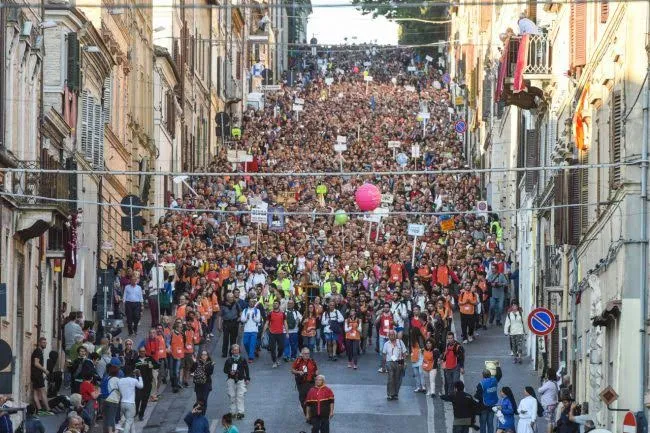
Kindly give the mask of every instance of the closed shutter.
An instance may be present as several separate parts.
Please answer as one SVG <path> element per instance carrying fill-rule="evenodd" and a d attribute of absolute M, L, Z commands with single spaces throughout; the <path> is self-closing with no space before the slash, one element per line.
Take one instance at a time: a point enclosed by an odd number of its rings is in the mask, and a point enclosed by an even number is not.
<path fill-rule="evenodd" d="M 92 158 L 91 154 L 92 144 L 92 130 L 93 124 L 92 120 L 93 104 L 93 99 L 87 90 L 83 90 L 81 97 L 81 150 L 86 160 L 90 160 Z"/>
<path fill-rule="evenodd" d="M 195 67 L 195 38 L 193 34 L 190 38 L 190 47 L 189 45 L 190 51 L 190 59 L 189 64 L 191 72 L 192 71 L 194 71 Z"/>
<path fill-rule="evenodd" d="M 580 204 L 580 170 L 572 169 L 569 174 L 568 195 L 568 203 L 573 206 L 568 207 L 568 238 L 567 243 L 570 245 L 578 245 L 580 240 L 581 230 L 581 214 L 580 212 L 581 206 L 577 206 Z"/>
<path fill-rule="evenodd" d="M 188 22 L 184 21 L 181 33 L 181 46 L 182 64 L 186 65 L 187 63 L 188 65 L 188 40 L 189 36 L 187 27 L 187 23 Z"/>
<path fill-rule="evenodd" d="M 537 1 L 535 0 L 529 0 L 527 4 L 527 10 L 526 8 L 527 16 L 528 18 L 535 23 L 537 23 Z"/>
<path fill-rule="evenodd" d="M 558 124 L 558 120 L 556 116 L 552 116 L 549 120 L 549 125 L 547 139 L 547 164 L 544 165 L 551 165 L 552 161 L 551 156 L 553 152 L 557 142 Z"/>
<path fill-rule="evenodd" d="M 177 68 L 180 68 L 180 59 L 179 46 L 179 42 L 176 38 L 173 42 L 172 51 L 172 55 L 174 63 Z"/>
<path fill-rule="evenodd" d="M 539 164 L 539 135 L 537 130 L 526 130 L 526 167 L 537 167 Z M 532 193 L 537 182 L 538 171 L 533 170 L 531 171 L 526 171 L 525 188 L 527 193 Z"/>
<path fill-rule="evenodd" d="M 112 114 L 113 84 L 113 80 L 111 75 L 104 80 L 103 95 L 102 101 L 103 105 L 104 123 L 110 123 L 112 119 Z"/>
<path fill-rule="evenodd" d="M 620 90 L 614 90 L 611 95 L 610 102 L 610 159 L 612 163 L 620 163 L 622 159 L 621 151 L 622 152 L 623 127 L 622 123 L 623 109 L 623 105 L 622 94 Z M 621 166 L 615 166 L 610 168 L 610 188 L 614 190 L 620 187 L 621 183 Z"/>
<path fill-rule="evenodd" d="M 68 199 L 74 201 L 78 201 L 78 190 L 77 175 L 75 172 L 77 169 L 77 163 L 74 157 L 70 157 L 65 159 L 65 169 L 69 172 L 68 177 L 68 186 L 69 190 L 68 195 Z M 71 206 L 75 204 L 72 202 Z"/>
<path fill-rule="evenodd" d="M 601 1 L 600 8 L 600 22 L 604 24 L 605 23 L 607 22 L 609 14 L 609 2 L 606 0 L 605 1 Z"/>
<path fill-rule="evenodd" d="M 67 33 L 67 85 L 70 90 L 78 92 L 80 88 L 80 48 L 77 33 L 73 32 Z"/>
<path fill-rule="evenodd" d="M 586 63 L 586 28 L 587 4 L 584 0 L 580 2 L 571 3 L 570 16 L 570 65 L 571 69 L 584 66 Z"/>
<path fill-rule="evenodd" d="M 561 245 L 565 243 L 565 228 L 566 219 L 565 214 L 566 208 L 558 207 L 564 204 L 564 173 L 562 172 L 556 174 L 554 180 L 554 206 L 556 206 L 554 209 L 554 243 L 557 245 Z"/>
<path fill-rule="evenodd" d="M 588 206 L 589 200 L 589 168 L 582 168 L 579 170 L 580 186 L 580 210 L 581 234 L 583 234 L 589 229 L 589 211 L 590 207 Z M 588 153 L 583 153 L 580 159 L 580 165 L 587 165 L 589 162 Z"/>
<path fill-rule="evenodd" d="M 483 79 L 482 98 L 482 118 L 485 122 L 489 119 L 492 109 L 493 100 L 492 81 L 489 77 Z"/>
<path fill-rule="evenodd" d="M 492 1 L 487 1 L 480 5 L 480 32 L 487 32 L 492 16 Z"/>
<path fill-rule="evenodd" d="M 222 82 L 222 59 L 219 55 L 219 57 L 217 57 L 217 71 L 216 75 L 217 83 L 216 81 L 217 92 L 218 96 L 219 96 L 223 95 Z"/>
<path fill-rule="evenodd" d="M 102 170 L 104 165 L 104 115 L 102 107 L 100 104 L 94 104 L 93 109 L 93 117 L 92 152 L 92 164 L 95 170 Z"/>

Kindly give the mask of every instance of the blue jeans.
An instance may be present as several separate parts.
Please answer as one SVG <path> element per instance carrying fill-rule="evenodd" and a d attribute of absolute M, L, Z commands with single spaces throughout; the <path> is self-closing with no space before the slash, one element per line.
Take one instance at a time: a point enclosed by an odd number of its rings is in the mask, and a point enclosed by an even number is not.
<path fill-rule="evenodd" d="M 412 368 L 415 380 L 415 385 L 416 389 L 421 389 L 425 388 L 423 377 L 423 371 L 421 367 L 422 366 L 412 366 Z"/>
<path fill-rule="evenodd" d="M 480 415 L 480 433 L 494 433 L 494 413 L 491 408 L 481 410 Z"/>
<path fill-rule="evenodd" d="M 172 386 L 177 388 L 180 387 L 180 373 L 181 363 L 182 359 L 176 359 L 172 357 L 168 357 L 169 361 L 170 378 Z"/>
<path fill-rule="evenodd" d="M 316 337 L 309 337 L 303 336 L 303 345 L 304 347 L 308 347 L 313 354 L 314 350 L 316 342 Z"/>
<path fill-rule="evenodd" d="M 388 341 L 388 337 L 383 336 L 379 335 L 378 337 L 379 355 L 379 364 L 380 368 L 386 368 L 384 364 L 384 357 L 382 351 L 385 344 Z"/>
<path fill-rule="evenodd" d="M 283 356 L 286 358 L 296 358 L 298 353 L 298 332 L 292 333 L 287 333 L 285 337 L 285 344 Z"/>
<path fill-rule="evenodd" d="M 245 349 L 250 360 L 254 360 L 255 356 L 255 351 L 257 343 L 257 332 L 244 332 L 243 335 L 242 343 Z"/>
<path fill-rule="evenodd" d="M 503 313 L 504 298 L 499 298 L 491 297 L 489 301 L 490 301 L 489 312 L 489 321 L 491 325 L 494 322 L 495 316 L 498 323 L 501 323 L 501 320 Z"/>

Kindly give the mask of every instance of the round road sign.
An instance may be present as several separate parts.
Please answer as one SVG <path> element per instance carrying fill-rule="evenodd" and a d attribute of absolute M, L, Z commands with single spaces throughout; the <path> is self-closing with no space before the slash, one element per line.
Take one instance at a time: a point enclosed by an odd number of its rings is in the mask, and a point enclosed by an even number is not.
<path fill-rule="evenodd" d="M 460 134 L 464 133 L 466 131 L 467 125 L 466 127 L 466 122 L 462 120 L 458 120 L 455 124 L 454 127 L 455 131 Z"/>
<path fill-rule="evenodd" d="M 540 336 L 544 336 L 550 334 L 555 329 L 556 323 L 555 315 L 549 310 L 545 308 L 535 308 L 528 316 L 528 327 L 533 334 Z"/>
<path fill-rule="evenodd" d="M 142 210 L 141 206 L 143 206 L 142 202 L 140 198 L 134 195 L 129 195 L 124 197 L 120 203 L 122 212 L 129 217 L 131 214 L 138 215 Z"/>
<path fill-rule="evenodd" d="M 623 423 L 623 433 L 636 433 L 637 429 L 637 424 L 636 419 L 633 413 L 629 411 L 625 414 L 625 415 Z"/>
<path fill-rule="evenodd" d="M 13 357 L 11 348 L 8 343 L 4 340 L 0 339 L 0 370 L 3 370 L 8 367 L 11 363 Z"/>
<path fill-rule="evenodd" d="M 442 77 L 442 79 L 443 83 L 448 84 L 451 82 L 451 78 L 449 74 L 450 73 L 445 73 Z"/>

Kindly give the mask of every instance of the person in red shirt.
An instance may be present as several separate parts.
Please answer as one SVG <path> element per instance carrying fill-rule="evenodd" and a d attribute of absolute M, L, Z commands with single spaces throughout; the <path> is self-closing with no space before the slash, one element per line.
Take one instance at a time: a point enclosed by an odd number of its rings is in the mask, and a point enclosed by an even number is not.
<path fill-rule="evenodd" d="M 84 406 L 89 402 L 92 402 L 94 410 L 97 411 L 99 407 L 97 401 L 97 399 L 100 393 L 93 383 L 93 373 L 87 373 L 84 377 L 79 389 L 79 392 L 82 398 L 82 402 Z"/>
<path fill-rule="evenodd" d="M 390 310 L 390 304 L 387 302 L 385 302 L 382 307 L 382 311 L 378 318 L 377 317 L 376 325 L 378 328 L 379 348 L 383 348 L 384 344 L 388 341 L 388 337 L 389 331 L 394 330 L 395 326 L 395 322 L 392 314 Z M 382 353 L 380 351 L 379 355 L 380 361 L 380 367 L 378 371 L 381 373 L 386 373 L 387 371 L 385 367 L 385 360 Z"/>
<path fill-rule="evenodd" d="M 324 433 L 329 432 L 329 423 L 334 414 L 334 394 L 330 388 L 325 385 L 325 377 L 321 375 L 317 375 L 315 382 L 315 386 L 309 390 L 306 400 L 307 413 L 306 418 L 312 425 L 312 433 Z"/>
<path fill-rule="evenodd" d="M 399 260 L 395 259 L 389 265 L 390 283 L 403 282 L 404 265 Z"/>
<path fill-rule="evenodd" d="M 307 394 L 311 388 L 315 385 L 315 379 L 318 374 L 318 368 L 316 362 L 310 358 L 310 348 L 304 347 L 301 352 L 301 356 L 295 360 L 292 366 L 291 371 L 295 378 L 299 394 L 299 400 L 304 413 L 307 415 L 305 411 Z"/>
<path fill-rule="evenodd" d="M 273 310 L 268 315 L 263 332 L 269 331 L 269 343 L 273 364 L 273 368 L 277 368 L 279 364 L 278 360 L 284 351 L 284 342 L 285 332 L 288 328 L 286 321 L 286 314 L 280 310 L 280 303 L 278 299 L 273 302 Z"/>

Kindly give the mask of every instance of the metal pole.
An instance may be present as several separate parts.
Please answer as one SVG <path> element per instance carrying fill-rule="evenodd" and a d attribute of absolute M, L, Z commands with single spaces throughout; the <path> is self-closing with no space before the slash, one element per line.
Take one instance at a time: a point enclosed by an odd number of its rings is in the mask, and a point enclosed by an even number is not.
<path fill-rule="evenodd" d="M 159 287 L 158 283 L 160 279 L 159 260 L 159 250 L 158 239 L 154 237 L 155 251 L 156 251 L 155 255 L 155 259 L 156 279 L 155 277 L 156 292 L 157 310 L 156 325 L 160 323 L 161 312 L 160 303 L 160 293 L 161 287 Z"/>
<path fill-rule="evenodd" d="M 368 228 L 367 241 L 369 244 L 371 236 L 372 223 L 373 222 L 369 221 L 369 226 Z"/>
<path fill-rule="evenodd" d="M 413 243 L 413 249 L 412 254 L 411 267 L 413 267 L 415 262 L 416 249 L 417 243 L 417 236 L 414 236 Z"/>

